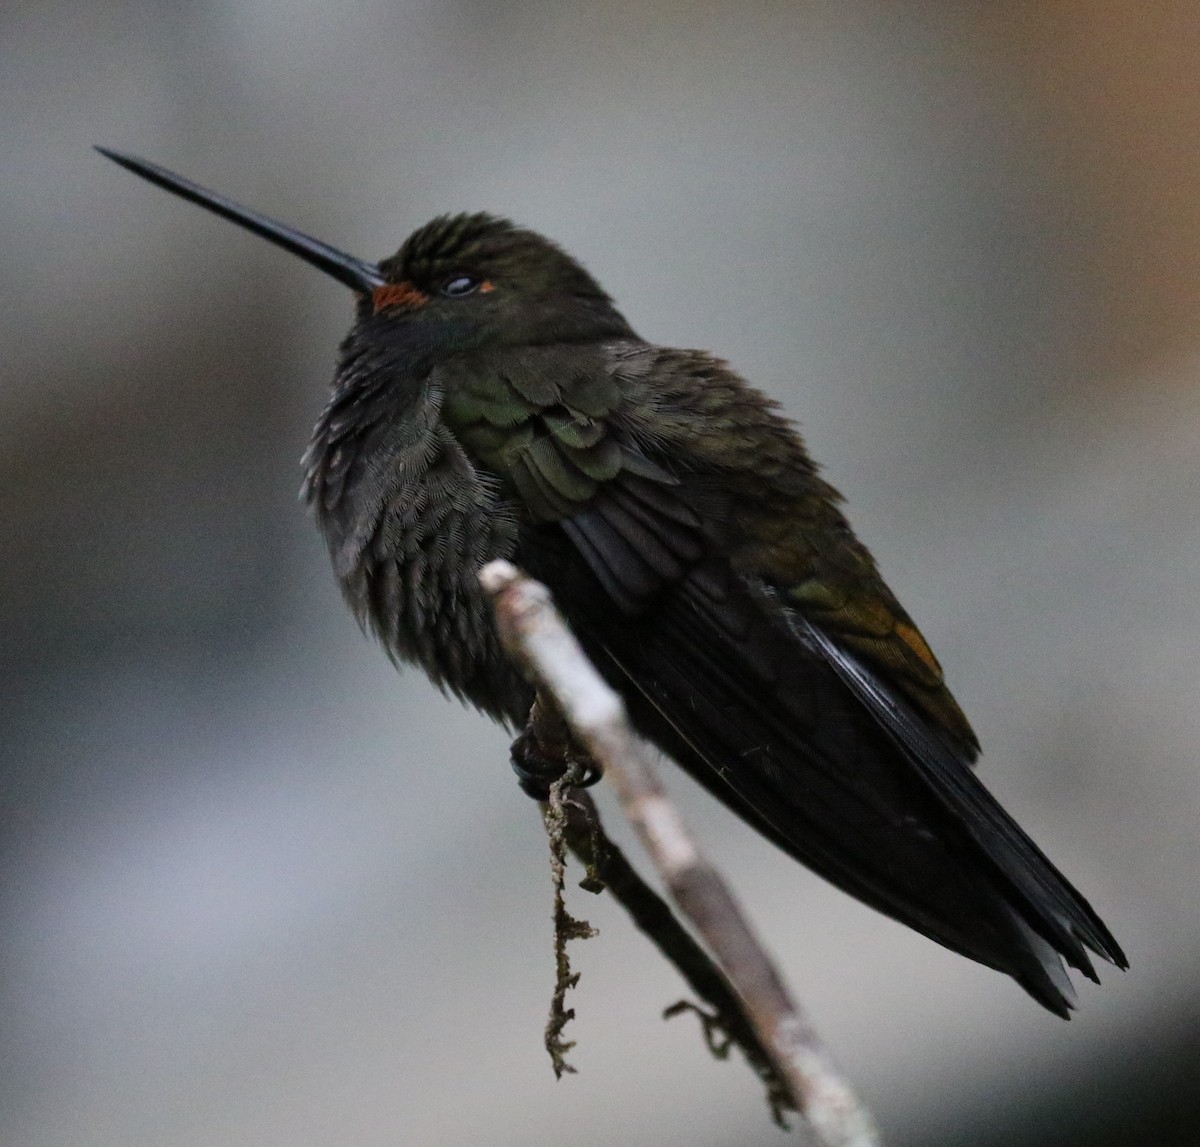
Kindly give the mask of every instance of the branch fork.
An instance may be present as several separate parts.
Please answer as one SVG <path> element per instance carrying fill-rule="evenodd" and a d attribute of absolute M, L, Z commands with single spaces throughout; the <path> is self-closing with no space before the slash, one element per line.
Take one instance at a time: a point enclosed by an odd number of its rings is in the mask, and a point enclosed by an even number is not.
<path fill-rule="evenodd" d="M 493 601 L 499 633 L 504 645 L 539 691 L 529 732 L 542 743 L 540 725 L 551 718 L 565 723 L 549 738 L 556 746 L 579 746 L 611 784 L 638 837 L 681 910 L 712 952 L 711 959 L 673 918 L 667 905 L 637 877 L 617 848 L 606 841 L 603 858 L 594 856 L 598 822 L 590 796 L 575 788 L 562 803 L 568 841 L 698 991 L 716 1009 L 712 1015 L 690 1004 L 668 1009 L 668 1015 L 689 1008 L 700 1013 L 709 1047 L 721 1047 L 724 1037 L 740 1046 L 764 1082 L 777 1122 L 785 1107 L 800 1111 L 820 1147 L 878 1147 L 880 1140 L 870 1117 L 827 1052 L 764 949 L 720 873 L 703 858 L 657 778 L 643 743 L 634 734 L 621 700 L 591 664 L 553 605 L 549 590 L 505 561 L 494 561 L 480 570 L 480 582 Z M 631 901 L 621 894 L 632 887 Z M 565 762 L 574 755 L 562 749 Z M 664 913 L 675 929 L 663 924 Z"/>

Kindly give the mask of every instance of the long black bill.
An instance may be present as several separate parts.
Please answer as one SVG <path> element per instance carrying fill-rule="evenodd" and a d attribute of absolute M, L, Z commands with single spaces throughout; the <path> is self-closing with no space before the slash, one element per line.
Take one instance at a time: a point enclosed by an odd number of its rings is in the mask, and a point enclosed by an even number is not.
<path fill-rule="evenodd" d="M 242 206 L 223 196 L 200 186 L 166 169 L 139 158 L 97 146 L 95 150 L 124 168 L 185 199 L 202 206 L 286 250 L 325 272 L 355 291 L 369 293 L 385 282 L 378 266 L 351 256 L 299 231 Z"/>

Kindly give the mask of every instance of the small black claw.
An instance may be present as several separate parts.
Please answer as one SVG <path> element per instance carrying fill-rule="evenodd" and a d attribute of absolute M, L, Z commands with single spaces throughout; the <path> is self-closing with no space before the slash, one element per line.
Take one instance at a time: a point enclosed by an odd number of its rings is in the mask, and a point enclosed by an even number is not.
<path fill-rule="evenodd" d="M 542 752 L 538 740 L 527 732 L 521 734 L 514 742 L 511 749 L 511 763 L 521 788 L 531 798 L 543 802 L 549 800 L 550 786 L 563 777 L 571 765 L 580 762 L 560 755 L 548 756 Z M 589 761 L 585 765 L 584 774 L 577 787 L 586 788 L 596 783 L 602 776 L 602 771 Z"/>

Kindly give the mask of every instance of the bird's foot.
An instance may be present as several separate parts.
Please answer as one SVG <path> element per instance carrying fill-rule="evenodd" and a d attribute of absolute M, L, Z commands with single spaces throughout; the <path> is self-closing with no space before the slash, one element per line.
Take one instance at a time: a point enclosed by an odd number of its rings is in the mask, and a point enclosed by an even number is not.
<path fill-rule="evenodd" d="M 571 787 L 589 788 L 600 779 L 602 772 L 590 759 L 576 755 L 565 745 L 555 747 L 555 751 L 548 751 L 541 740 L 531 730 L 526 730 L 514 742 L 511 748 L 511 764 L 522 790 L 533 799 L 544 802 L 550 798 L 550 787 L 574 769 L 578 776 Z"/>

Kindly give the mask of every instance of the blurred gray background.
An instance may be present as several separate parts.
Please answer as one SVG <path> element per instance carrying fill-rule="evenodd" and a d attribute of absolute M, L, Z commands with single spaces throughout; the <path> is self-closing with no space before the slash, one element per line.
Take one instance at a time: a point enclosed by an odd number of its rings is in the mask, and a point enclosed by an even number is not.
<path fill-rule="evenodd" d="M 394 1144 L 770 1144 L 782 1141 L 745 1066 L 711 1062 L 690 1019 L 658 1019 L 683 986 L 612 905 L 577 891 L 572 902 L 602 933 L 576 949 L 576 1076 L 555 1084 L 539 1040 L 552 980 L 549 870 L 537 810 L 515 787 L 502 733 L 387 662 L 342 608 L 317 534 L 296 500 L 298 462 L 351 311 L 345 290 L 289 257 L 120 171 L 88 150 L 96 142 L 142 154 L 367 258 L 381 258 L 430 215 L 463 208 L 503 212 L 558 239 L 593 270 L 648 339 L 715 350 L 783 401 L 942 661 L 985 746 L 983 777 L 1106 917 L 1134 964 L 1082 993 L 1070 1025 L 1045 1014 L 1011 983 L 868 911 L 786 860 L 672 772 L 684 811 L 743 897 L 835 1052 L 896 1144 L 1195 1143 L 1199 1033 L 1200 593 L 1200 10 L 1188 3 L 803 3 L 214 0 L 96 0 L 86 6 L 24 0 L 0 8 L 0 339 L 0 864 L 0 1142 L 13 1147 L 370 1147 Z"/>

